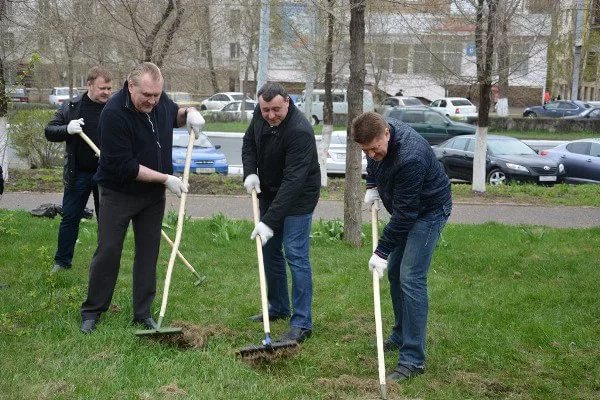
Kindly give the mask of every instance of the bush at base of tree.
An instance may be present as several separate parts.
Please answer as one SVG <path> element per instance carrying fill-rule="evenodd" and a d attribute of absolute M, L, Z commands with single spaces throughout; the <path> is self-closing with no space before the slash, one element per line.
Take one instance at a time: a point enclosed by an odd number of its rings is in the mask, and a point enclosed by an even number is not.
<path fill-rule="evenodd" d="M 8 134 L 11 145 L 16 151 L 18 156 L 27 160 L 32 168 L 47 168 L 61 164 L 64 146 L 64 143 L 60 142 L 56 143 L 50 142 L 45 138 L 44 129 L 53 116 L 56 111 L 45 109 L 33 109 L 31 110 L 20 110 L 14 113 L 9 119 L 9 125 Z"/>

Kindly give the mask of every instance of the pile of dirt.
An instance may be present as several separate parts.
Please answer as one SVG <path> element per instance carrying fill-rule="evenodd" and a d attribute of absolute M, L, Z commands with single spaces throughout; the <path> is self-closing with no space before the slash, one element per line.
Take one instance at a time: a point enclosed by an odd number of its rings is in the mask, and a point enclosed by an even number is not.
<path fill-rule="evenodd" d="M 208 339 L 212 336 L 221 335 L 225 334 L 226 335 L 230 334 L 229 329 L 223 326 L 216 325 L 200 326 L 180 321 L 173 321 L 172 326 L 182 328 L 182 334 L 164 335 L 148 335 L 147 338 L 157 341 L 160 343 L 177 347 L 183 349 L 201 349 L 205 347 Z"/>

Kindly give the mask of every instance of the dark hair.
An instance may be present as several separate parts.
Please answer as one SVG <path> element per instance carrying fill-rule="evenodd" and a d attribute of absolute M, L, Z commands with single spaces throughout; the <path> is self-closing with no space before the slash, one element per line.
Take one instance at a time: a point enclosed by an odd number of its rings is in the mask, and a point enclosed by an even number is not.
<path fill-rule="evenodd" d="M 87 74 L 86 82 L 94 82 L 97 78 L 102 77 L 106 82 L 110 82 L 113 80 L 109 71 L 103 67 L 99 66 L 95 66 L 91 68 L 90 69 Z"/>
<path fill-rule="evenodd" d="M 366 112 L 353 119 L 351 128 L 352 130 L 352 137 L 355 142 L 363 145 L 371 143 L 376 138 L 380 135 L 384 134 L 385 130 L 388 126 L 387 121 L 379 114 L 375 112 Z"/>
<path fill-rule="evenodd" d="M 269 102 L 278 95 L 281 95 L 284 99 L 284 100 L 288 98 L 288 95 L 284 87 L 280 83 L 274 82 L 267 82 L 260 88 L 257 94 L 257 98 L 262 97 L 264 101 Z"/>

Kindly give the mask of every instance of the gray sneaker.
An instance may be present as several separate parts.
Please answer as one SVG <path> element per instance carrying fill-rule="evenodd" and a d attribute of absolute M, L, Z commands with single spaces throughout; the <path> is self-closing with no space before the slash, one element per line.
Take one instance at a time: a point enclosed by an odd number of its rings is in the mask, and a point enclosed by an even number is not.
<path fill-rule="evenodd" d="M 395 370 L 386 377 L 386 381 L 394 381 L 398 383 L 411 379 L 418 375 L 423 374 L 426 370 L 423 368 L 410 367 L 402 366 L 398 366 Z"/>
<path fill-rule="evenodd" d="M 68 270 L 69 268 L 70 270 L 70 266 L 63 266 L 57 263 L 55 263 L 51 271 L 51 273 L 55 273 Z"/>

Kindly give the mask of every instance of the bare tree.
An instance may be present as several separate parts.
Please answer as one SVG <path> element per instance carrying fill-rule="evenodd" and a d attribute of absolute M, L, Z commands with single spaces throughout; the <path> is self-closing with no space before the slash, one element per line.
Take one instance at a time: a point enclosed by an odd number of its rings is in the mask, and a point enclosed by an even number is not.
<path fill-rule="evenodd" d="M 116 24 L 134 37 L 141 50 L 139 61 L 151 61 L 161 67 L 168 54 L 176 34 L 180 27 L 185 9 L 181 0 L 169 0 L 160 14 L 153 14 L 148 12 L 147 2 L 140 0 L 135 1 L 129 0 L 100 0 L 100 4 Z M 74 21 L 79 25 L 85 27 L 78 21 Z"/>
<path fill-rule="evenodd" d="M 498 0 L 477 0 L 475 38 L 475 42 L 477 57 L 477 77 L 479 88 L 479 97 L 478 126 L 477 128 L 473 170 L 472 189 L 477 192 L 485 192 L 486 161 L 487 134 L 489 123 L 490 96 L 492 84 L 492 71 L 493 65 L 494 43 L 496 28 L 496 24 Z"/>
<path fill-rule="evenodd" d="M 212 88 L 214 93 L 220 92 L 215 68 L 212 49 L 212 26 L 210 22 L 210 8 L 208 4 L 203 4 L 200 8 L 200 15 L 204 29 L 204 33 L 202 37 L 202 46 L 204 49 L 208 67 Z"/>
<path fill-rule="evenodd" d="M 323 110 L 323 125 L 321 139 L 319 146 L 319 162 L 321 170 L 321 187 L 327 187 L 327 171 L 326 166 L 327 152 L 329 148 L 331 140 L 331 136 L 333 129 L 333 100 L 332 96 L 333 82 L 333 62 L 334 54 L 333 50 L 334 30 L 335 17 L 333 13 L 334 10 L 335 0 L 328 0 L 327 19 L 327 36 L 324 83 L 325 95 Z"/>
<path fill-rule="evenodd" d="M 348 103 L 348 109 L 346 169 L 345 173 L 346 179 L 346 189 L 344 195 L 344 240 L 353 246 L 360 246 L 362 242 L 361 233 L 362 216 L 361 211 L 360 184 L 362 165 L 361 148 L 352 140 L 351 129 L 351 121 L 363 112 L 363 89 L 366 75 L 364 46 L 365 38 L 365 5 L 363 0 L 350 0 L 350 24 L 349 28 L 350 44 L 350 75 L 347 93 Z"/>

